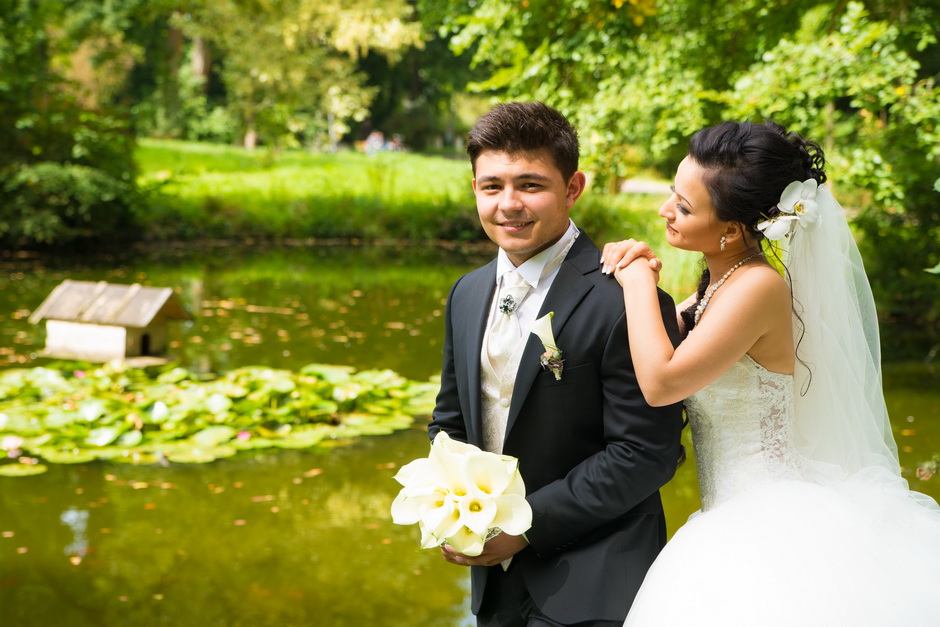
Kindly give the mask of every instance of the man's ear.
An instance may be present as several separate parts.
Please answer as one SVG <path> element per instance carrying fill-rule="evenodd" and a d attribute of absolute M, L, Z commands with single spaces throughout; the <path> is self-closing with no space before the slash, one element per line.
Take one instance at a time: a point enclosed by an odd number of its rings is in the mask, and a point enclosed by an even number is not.
<path fill-rule="evenodd" d="M 568 183 L 566 197 L 566 208 L 570 209 L 584 191 L 586 187 L 586 177 L 584 173 L 580 171 L 576 171 L 572 176 Z"/>

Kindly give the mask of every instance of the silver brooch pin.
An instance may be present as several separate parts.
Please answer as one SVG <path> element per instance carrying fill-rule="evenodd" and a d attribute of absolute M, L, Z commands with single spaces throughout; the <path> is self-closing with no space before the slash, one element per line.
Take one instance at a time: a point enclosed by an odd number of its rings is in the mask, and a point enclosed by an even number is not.
<path fill-rule="evenodd" d="M 510 295 L 506 295 L 500 299 L 499 304 L 499 311 L 504 314 L 509 315 L 513 313 L 516 309 L 518 305 L 514 298 Z"/>

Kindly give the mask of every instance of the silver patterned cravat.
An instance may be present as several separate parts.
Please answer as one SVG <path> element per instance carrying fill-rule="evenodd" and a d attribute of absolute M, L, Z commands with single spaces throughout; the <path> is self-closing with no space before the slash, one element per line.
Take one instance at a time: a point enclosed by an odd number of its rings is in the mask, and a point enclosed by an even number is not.
<path fill-rule="evenodd" d="M 502 370 L 517 344 L 521 335 L 518 316 L 516 311 L 532 288 L 516 270 L 511 270 L 503 275 L 500 289 L 497 295 L 497 309 L 494 314 L 495 321 L 489 331 L 487 349 L 491 364 L 498 375 L 502 375 Z"/>

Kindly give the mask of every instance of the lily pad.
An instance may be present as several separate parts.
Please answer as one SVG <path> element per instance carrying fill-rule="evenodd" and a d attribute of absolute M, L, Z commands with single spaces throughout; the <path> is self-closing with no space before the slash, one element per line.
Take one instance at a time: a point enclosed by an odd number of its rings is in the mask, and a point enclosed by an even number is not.
<path fill-rule="evenodd" d="M 166 457 L 169 461 L 177 463 L 206 463 L 235 455 L 238 451 L 234 447 L 228 446 L 223 446 L 205 447 L 179 445 L 166 452 Z"/>
<path fill-rule="evenodd" d="M 87 463 L 93 461 L 100 456 L 95 452 L 76 448 L 71 450 L 61 450 L 50 447 L 40 447 L 33 450 L 35 454 L 41 457 L 46 461 L 50 463 L 63 464 L 74 464 Z"/>
<path fill-rule="evenodd" d="M 107 446 L 116 440 L 121 434 L 120 429 L 113 427 L 101 427 L 90 431 L 87 438 L 85 438 L 85 442 L 94 446 Z"/>
<path fill-rule="evenodd" d="M 17 477 L 29 476 L 41 474 L 47 471 L 48 467 L 42 464 L 32 464 L 15 463 L 11 464 L 0 465 L 0 476 Z"/>
<path fill-rule="evenodd" d="M 236 430 L 231 427 L 220 425 L 206 428 L 192 436 L 191 440 L 199 446 L 208 448 L 217 446 L 230 440 L 237 434 Z"/>

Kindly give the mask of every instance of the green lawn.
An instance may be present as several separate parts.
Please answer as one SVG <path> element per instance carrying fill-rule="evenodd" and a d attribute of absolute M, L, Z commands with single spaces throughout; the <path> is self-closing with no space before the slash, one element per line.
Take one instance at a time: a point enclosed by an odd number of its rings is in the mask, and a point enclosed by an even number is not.
<path fill-rule="evenodd" d="M 145 220 L 151 239 L 270 238 L 318 238 L 391 239 L 410 241 L 451 240 L 482 240 L 484 236 L 476 215 L 470 181 L 472 174 L 467 160 L 405 153 L 384 153 L 374 156 L 347 151 L 330 154 L 296 150 L 276 152 L 194 142 L 142 139 L 137 150 L 141 185 L 153 191 Z M 665 198 L 660 195 L 634 194 L 605 194 L 589 188 L 572 212 L 573 219 L 590 234 L 597 244 L 629 237 L 648 241 L 666 263 L 662 286 L 672 293 L 685 294 L 694 287 L 696 256 L 672 249 L 664 242 L 663 224 L 656 211 Z"/>

